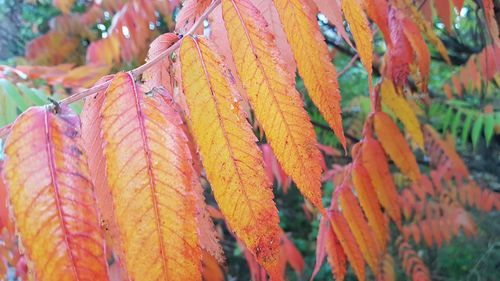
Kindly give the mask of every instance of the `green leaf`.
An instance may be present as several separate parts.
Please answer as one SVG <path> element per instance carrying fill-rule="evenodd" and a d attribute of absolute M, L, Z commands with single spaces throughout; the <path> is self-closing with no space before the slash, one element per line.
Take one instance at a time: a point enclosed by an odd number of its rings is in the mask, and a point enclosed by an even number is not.
<path fill-rule="evenodd" d="M 439 109 L 439 104 L 437 103 L 432 103 L 430 106 L 428 113 L 429 117 L 432 118 L 435 116 Z"/>
<path fill-rule="evenodd" d="M 458 128 L 461 122 L 462 116 L 462 112 L 458 110 L 454 117 L 452 122 L 451 129 L 451 133 L 454 139 L 456 139 L 457 135 Z"/>
<path fill-rule="evenodd" d="M 486 142 L 486 144 L 488 147 L 490 143 L 494 133 L 494 129 L 495 121 L 494 116 L 491 112 L 490 114 L 485 114 L 484 117 L 484 134 Z"/>
<path fill-rule="evenodd" d="M 444 132 L 446 131 L 449 125 L 453 115 L 453 109 L 452 107 L 448 107 L 448 109 L 444 117 L 442 129 L 443 133 Z"/>
<path fill-rule="evenodd" d="M 30 100 L 31 104 L 39 106 L 43 105 L 47 103 L 47 100 L 45 94 L 41 91 L 37 89 L 30 88 L 27 86 L 21 83 L 17 83 L 17 86 L 26 97 Z"/>
<path fill-rule="evenodd" d="M 20 93 L 14 85 L 9 81 L 4 79 L 0 79 L 0 90 L 18 107 L 21 111 L 25 111 L 28 107 L 28 106 Z"/>
<path fill-rule="evenodd" d="M 484 116 L 481 114 L 480 113 L 478 117 L 475 121 L 472 130 L 472 140 L 473 148 L 475 149 L 477 145 L 480 135 L 483 124 Z"/>
<path fill-rule="evenodd" d="M 0 127 L 2 127 L 11 123 L 16 119 L 17 115 L 16 104 L 7 96 L 3 94 L 0 94 Z"/>
<path fill-rule="evenodd" d="M 462 141 L 462 145 L 464 146 L 466 145 L 469 134 L 470 129 L 472 124 L 473 117 L 473 113 L 471 112 L 467 112 L 466 117 L 462 131 L 461 139 Z"/>

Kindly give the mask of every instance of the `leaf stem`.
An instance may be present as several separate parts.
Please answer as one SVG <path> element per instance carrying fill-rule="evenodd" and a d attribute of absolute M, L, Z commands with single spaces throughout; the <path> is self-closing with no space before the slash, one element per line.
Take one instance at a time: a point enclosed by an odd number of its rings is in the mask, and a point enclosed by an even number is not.
<path fill-rule="evenodd" d="M 204 12 L 185 34 L 178 41 L 155 57 L 144 64 L 132 70 L 130 70 L 130 74 L 136 79 L 137 78 L 148 69 L 159 62 L 164 58 L 174 52 L 178 48 L 180 47 L 182 41 L 186 36 L 190 36 L 194 34 L 201 24 L 206 20 L 209 15 L 221 2 L 221 0 L 213 0 Z M 99 92 L 106 89 L 112 80 L 105 82 L 69 96 L 59 101 L 59 105 L 67 105 L 73 103 L 91 95 Z M 0 139 L 5 138 L 9 134 L 12 124 L 8 124 L 0 129 Z"/>

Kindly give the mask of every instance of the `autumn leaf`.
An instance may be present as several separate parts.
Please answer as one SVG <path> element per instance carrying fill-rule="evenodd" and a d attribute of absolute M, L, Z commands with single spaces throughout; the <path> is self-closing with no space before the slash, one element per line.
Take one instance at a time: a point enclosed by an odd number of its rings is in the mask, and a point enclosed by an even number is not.
<path fill-rule="evenodd" d="M 261 13 L 268 25 L 269 29 L 274 36 L 274 41 L 276 45 L 279 50 L 280 56 L 284 61 L 287 72 L 294 76 L 297 69 L 297 65 L 286 35 L 281 24 L 280 19 L 273 0 L 250 0 L 254 5 Z"/>
<path fill-rule="evenodd" d="M 211 43 L 202 37 L 194 38 L 190 37 L 183 40 L 180 51 L 183 90 L 190 113 L 189 117 L 192 125 L 192 132 L 197 142 L 208 179 L 212 186 L 216 200 L 229 226 L 274 279 L 278 280 L 282 278 L 277 270 L 277 262 L 279 254 L 280 229 L 278 225 L 279 220 L 276 207 L 273 201 L 273 194 L 263 168 L 262 154 L 255 143 L 256 139 L 251 130 L 242 111 L 238 106 L 238 98 L 230 82 L 227 69 L 222 66 L 220 56 L 215 53 Z"/>
<path fill-rule="evenodd" d="M 435 163 L 443 158 L 442 154 L 451 161 L 452 166 L 459 174 L 465 178 L 469 177 L 469 173 L 467 167 L 463 161 L 460 157 L 456 150 L 447 143 L 441 139 L 439 135 L 430 125 L 426 124 L 423 128 L 424 137 L 426 150 L 431 158 L 431 163 Z"/>
<path fill-rule="evenodd" d="M 349 24 L 350 29 L 355 41 L 358 53 L 362 63 L 368 73 L 368 82 L 370 93 L 372 93 L 372 64 L 373 58 L 372 35 L 366 16 L 363 11 L 360 0 L 341 0 L 341 4 L 346 20 Z"/>
<path fill-rule="evenodd" d="M 382 100 L 382 104 L 387 106 L 397 117 L 403 124 L 406 130 L 416 144 L 422 149 L 424 149 L 424 140 L 422 132 L 420 127 L 420 123 L 417 118 L 414 112 L 407 101 L 404 96 L 397 95 L 395 87 L 389 79 L 383 79 L 380 90 Z"/>
<path fill-rule="evenodd" d="M 334 233 L 329 220 L 328 217 L 322 217 L 320 221 L 316 246 L 316 262 L 311 276 L 310 281 L 312 281 L 319 271 L 326 255 L 330 265 L 332 269 L 333 275 L 335 279 L 340 281 L 344 280 L 346 274 L 347 258 L 345 253 L 335 233 Z"/>
<path fill-rule="evenodd" d="M 150 89 L 161 86 L 168 90 L 169 93 L 173 94 L 173 81 L 171 81 L 170 69 L 171 63 L 170 59 L 167 55 L 161 61 L 145 71 L 142 76 L 142 79 L 145 83 L 146 88 Z M 159 36 L 150 44 L 150 48 L 148 52 L 147 62 L 154 58 L 158 56 L 172 45 L 179 40 L 179 35 L 172 33 L 167 33 Z"/>
<path fill-rule="evenodd" d="M 297 274 L 301 274 L 303 272 L 305 265 L 304 260 L 301 254 L 293 242 L 288 238 L 286 234 L 283 234 L 282 239 L 282 253 L 286 258 L 286 260 L 294 270 Z"/>
<path fill-rule="evenodd" d="M 306 88 L 311 99 L 327 122 L 334 131 L 341 144 L 346 148 L 346 143 L 342 124 L 340 102 L 341 98 L 338 86 L 336 71 L 330 60 L 327 46 L 317 24 L 316 15 L 316 11 L 312 10 L 310 5 L 303 0 L 274 0 L 280 19 L 297 63 L 298 71 L 303 79 Z"/>
<path fill-rule="evenodd" d="M 349 261 L 358 280 L 363 281 L 365 280 L 365 265 L 361 251 L 357 243 L 346 219 L 339 211 L 335 210 L 329 210 L 330 224 L 334 231 L 335 235 L 338 239 L 343 250 Z M 343 261 L 340 260 L 336 261 L 334 260 L 334 276 L 341 276 L 340 279 L 341 281 L 345 273 L 344 269 L 342 267 Z M 342 259 L 342 256 L 338 256 L 338 258 Z M 335 265 L 337 265 L 337 269 L 335 271 Z M 332 240 L 332 243 L 335 243 L 335 240 Z M 333 259 L 336 257 L 331 257 Z"/>
<path fill-rule="evenodd" d="M 361 149 L 361 155 L 362 163 L 368 173 L 380 203 L 384 207 L 388 214 L 396 223 L 399 227 L 401 224 L 401 217 L 399 207 L 397 204 L 398 196 L 397 191 L 388 166 L 388 162 L 383 149 L 379 142 L 372 137 L 368 136 L 363 141 Z"/>
<path fill-rule="evenodd" d="M 499 39 L 499 30 L 496 18 L 496 15 L 495 10 L 496 6 L 493 1 L 494 0 L 483 0 L 482 2 L 486 21 L 488 28 L 488 30 L 490 37 L 495 45 L 498 45 Z"/>
<path fill-rule="evenodd" d="M 377 25 L 381 32 L 387 45 L 392 48 L 393 43 L 391 40 L 391 33 L 390 35 L 388 16 L 389 10 L 388 1 L 382 0 L 365 0 L 364 2 L 367 14 Z"/>
<path fill-rule="evenodd" d="M 375 236 L 382 250 L 386 249 L 387 244 L 389 237 L 388 223 L 382 212 L 382 209 L 380 205 L 374 188 L 370 180 L 369 174 L 359 161 L 354 161 L 352 168 L 352 180 L 360 203 L 366 216 L 371 228 L 373 229 Z"/>
<path fill-rule="evenodd" d="M 9 204 L 10 204 L 8 200 L 7 187 L 5 182 L 1 175 L 3 174 L 3 170 L 4 162 L 3 160 L 0 160 L 0 231 L 2 231 L 5 227 L 8 231 L 8 233 L 14 234 L 14 223 L 10 217 L 9 212 Z"/>
<path fill-rule="evenodd" d="M 413 50 L 404 32 L 403 25 L 403 14 L 396 9 L 391 7 L 389 12 L 389 16 L 388 20 L 389 24 L 391 40 L 395 42 L 392 46 L 388 48 L 387 56 L 388 60 L 387 67 L 388 71 L 387 75 L 391 78 L 395 85 L 399 88 L 406 84 L 409 73 L 409 66 L 413 61 Z"/>
<path fill-rule="evenodd" d="M 338 197 L 342 211 L 342 213 L 345 218 L 358 245 L 360 250 L 371 269 L 375 275 L 378 275 L 378 270 L 377 261 L 382 257 L 382 250 L 381 246 L 375 238 L 373 234 L 373 231 L 368 224 L 356 197 L 352 191 L 350 185 L 345 183 L 337 188 L 335 192 L 338 192 Z"/>
<path fill-rule="evenodd" d="M 400 10 L 404 12 L 407 17 L 413 20 L 418 27 L 421 33 L 425 35 L 430 43 L 434 46 L 439 53 L 448 64 L 451 64 L 450 58 L 449 58 L 447 50 L 443 43 L 436 34 L 433 29 L 430 23 L 425 20 L 422 15 L 410 0 L 398 0 L 394 1 L 396 5 Z"/>
<path fill-rule="evenodd" d="M 90 97 L 85 100 L 85 104 L 80 117 L 82 121 L 82 136 L 85 153 L 88 157 L 88 163 L 91 179 L 95 187 L 96 198 L 99 211 L 101 218 L 101 224 L 105 230 L 105 236 L 110 245 L 108 246 L 115 246 L 113 241 L 119 237 L 119 233 L 117 227 L 113 207 L 111 194 L 107 184 L 105 169 L 105 159 L 102 150 L 103 141 L 101 137 L 101 125 L 102 119 L 101 112 L 101 108 L 104 101 L 104 95 L 105 89 Z M 106 76 L 97 81 L 96 85 L 110 81 L 114 76 Z"/>
<path fill-rule="evenodd" d="M 202 263 L 203 267 L 202 268 L 203 280 L 212 281 L 223 281 L 225 280 L 224 276 L 224 272 L 221 267 L 220 267 L 216 258 L 215 258 L 206 251 L 201 252 L 203 256 Z"/>
<path fill-rule="evenodd" d="M 335 27 L 342 38 L 352 47 L 354 47 L 345 29 L 344 24 L 342 11 L 338 1 L 336 0 L 331 1 L 327 0 L 313 0 L 317 7 L 320 12 L 325 15 L 328 19 Z"/>
<path fill-rule="evenodd" d="M 56 30 L 52 30 L 47 33 L 32 40 L 26 46 L 26 58 L 31 64 L 48 65 L 62 64 L 68 55 L 76 50 L 80 41 L 73 37 L 69 37 L 64 33 Z"/>
<path fill-rule="evenodd" d="M 60 78 L 62 85 L 66 87 L 89 87 L 93 85 L 98 79 L 100 77 L 107 75 L 111 69 L 111 65 L 93 64 L 87 64 L 72 69 Z"/>
<path fill-rule="evenodd" d="M 450 0 L 442 0 L 438 1 L 434 1 L 434 5 L 438 16 L 441 20 L 445 26 L 448 33 L 451 33 L 451 22 L 452 24 L 451 11 Z"/>
<path fill-rule="evenodd" d="M 60 9 L 64 14 L 65 14 L 69 13 L 71 9 L 74 4 L 75 0 L 53 0 L 53 5 Z"/>
<path fill-rule="evenodd" d="M 201 256 L 197 226 L 194 190 L 192 173 L 191 156 L 180 117 L 159 93 L 146 96 L 139 88 L 130 74 L 120 73 L 115 75 L 104 95 L 100 110 L 101 114 L 100 126 L 102 141 L 102 151 L 105 161 L 106 184 L 109 189 L 119 234 L 116 246 L 129 278 L 140 280 L 154 280 L 161 277 L 171 280 L 201 280 Z"/>
<path fill-rule="evenodd" d="M 182 3 L 182 8 L 177 16 L 176 21 L 176 25 L 175 29 L 178 31 L 185 32 L 191 27 L 210 4 L 213 1 L 209 0 L 184 0 Z"/>
<path fill-rule="evenodd" d="M 120 61 L 120 43 L 117 37 L 113 36 L 101 40 L 92 42 L 87 49 L 86 57 L 87 63 L 112 65 Z"/>
<path fill-rule="evenodd" d="M 280 59 L 278 50 L 272 39 L 272 35 L 266 28 L 266 22 L 249 0 L 223 0 L 223 15 L 237 70 L 255 113 L 257 119 L 265 131 L 267 138 L 285 172 L 290 175 L 306 198 L 322 211 L 323 207 L 321 200 L 321 168 L 319 164 L 320 153 L 316 146 L 315 135 L 313 129 L 298 93 L 293 86 L 294 82 L 292 77 L 286 73 L 284 65 Z"/>
<path fill-rule="evenodd" d="M 457 11 L 460 12 L 462 9 L 464 2 L 464 0 L 452 0 L 453 3 Z"/>
<path fill-rule="evenodd" d="M 80 123 L 78 117 L 66 107 L 62 107 L 58 113 L 54 113 L 47 107 L 32 107 L 18 118 L 7 140 L 5 150 L 6 160 L 3 173 L 9 192 L 9 197 L 16 222 L 16 227 L 19 233 L 28 258 L 32 261 L 34 276 L 37 280 L 107 280 L 107 265 L 104 250 L 104 240 L 101 230 L 92 184 L 89 177 L 85 155 L 82 151 L 82 143 L 80 137 Z"/>
<path fill-rule="evenodd" d="M 418 31 L 418 27 L 411 21 L 407 19 L 403 19 L 403 25 L 404 33 L 416 54 L 415 62 L 418 63 L 419 70 L 422 81 L 422 90 L 426 93 L 428 90 L 428 83 L 430 72 L 431 56 L 428 48 L 421 33 Z"/>
<path fill-rule="evenodd" d="M 414 182 L 417 182 L 421 176 L 419 168 L 414 155 L 404 137 L 401 133 L 398 127 L 390 117 L 385 112 L 377 112 L 374 116 L 374 127 L 380 141 L 384 149 L 400 170 Z"/>

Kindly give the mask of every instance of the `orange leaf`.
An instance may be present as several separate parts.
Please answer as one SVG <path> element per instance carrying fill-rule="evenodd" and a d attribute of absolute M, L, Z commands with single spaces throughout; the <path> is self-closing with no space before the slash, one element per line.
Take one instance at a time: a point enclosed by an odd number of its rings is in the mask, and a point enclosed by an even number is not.
<path fill-rule="evenodd" d="M 344 280 L 346 273 L 346 255 L 343 250 L 341 245 L 330 224 L 328 217 L 323 216 L 320 221 L 318 232 L 317 242 L 316 249 L 316 263 L 314 268 L 313 273 L 310 279 L 312 281 L 319 271 L 324 259 L 325 255 L 328 254 L 328 261 L 332 269 L 335 280 L 339 280 L 340 281 Z"/>
<path fill-rule="evenodd" d="M 299 96 L 299 93 L 295 90 L 293 78 L 285 71 L 283 62 L 279 60 L 278 50 L 272 42 L 272 35 L 266 28 L 266 22 L 249 0 L 223 0 L 223 15 L 237 70 L 255 112 L 257 119 L 265 131 L 267 139 L 286 173 L 290 174 L 305 197 L 321 210 L 323 209 L 321 198 L 321 169 L 319 161 L 320 153 L 316 146 L 314 131 Z"/>
<path fill-rule="evenodd" d="M 5 150 L 6 159 L 3 174 L 9 189 L 10 200 L 19 233 L 28 258 L 32 261 L 34 275 L 37 280 L 107 280 L 107 266 L 104 248 L 104 240 L 100 227 L 92 183 L 89 178 L 85 153 L 83 155 L 79 129 L 80 125 L 79 118 L 66 107 L 62 107 L 60 112 L 55 114 L 46 107 L 35 107 L 29 109 L 18 118 L 7 140 Z"/>
<path fill-rule="evenodd" d="M 66 87 L 90 87 L 101 77 L 108 74 L 111 69 L 111 66 L 107 65 L 86 64 L 75 68 L 66 73 L 61 78 L 62 85 Z"/>
<path fill-rule="evenodd" d="M 203 259 L 202 258 L 202 263 L 203 267 L 202 268 L 203 280 L 212 281 L 223 281 L 225 280 L 224 275 L 224 273 L 222 269 L 219 265 L 217 259 L 215 258 L 210 254 L 206 251 L 202 251 Z"/>
<path fill-rule="evenodd" d="M 292 241 L 291 242 L 288 238 L 286 234 L 283 234 L 283 243 L 283 251 L 288 262 L 295 271 L 299 274 L 303 272 L 305 265 L 303 258 L 301 254 Z"/>
<path fill-rule="evenodd" d="M 347 272 L 346 268 L 347 264 L 347 258 L 344 250 L 339 240 L 333 230 L 328 221 L 327 222 L 327 227 L 329 231 L 326 238 L 326 250 L 328 257 L 328 261 L 332 269 L 334 276 L 336 280 L 340 281 L 344 280 L 345 276 Z"/>
<path fill-rule="evenodd" d="M 397 117 L 403 124 L 406 130 L 416 144 L 422 149 L 424 149 L 424 140 L 420 124 L 413 110 L 410 105 L 404 97 L 405 96 L 398 95 L 392 81 L 385 79 L 382 82 L 380 91 L 381 93 L 382 103 L 388 107 Z"/>
<path fill-rule="evenodd" d="M 310 281 L 312 281 L 320 270 L 326 255 L 326 242 L 329 232 L 333 232 L 328 220 L 324 215 L 320 220 L 320 221 L 316 243 L 316 258 L 315 265 L 313 269 L 313 272 L 311 276 Z"/>
<path fill-rule="evenodd" d="M 386 249 L 387 244 L 389 237 L 388 223 L 382 212 L 382 209 L 376 196 L 375 189 L 371 182 L 367 171 L 362 165 L 360 161 L 355 161 L 353 164 L 352 177 L 353 183 L 357 193 L 359 201 L 367 218 L 370 225 L 374 232 L 378 242 L 382 250 Z"/>
<path fill-rule="evenodd" d="M 451 62 L 447 52 L 447 50 L 443 43 L 436 34 L 433 29 L 432 25 L 423 18 L 423 14 L 417 9 L 411 0 L 400 0 L 395 2 L 396 6 L 402 11 L 404 12 L 406 16 L 413 20 L 420 30 L 423 35 L 424 33 L 428 40 L 436 49 L 447 63 L 451 65 Z"/>
<path fill-rule="evenodd" d="M 444 24 L 448 33 L 451 33 L 451 20 L 452 22 L 451 15 L 451 11 L 450 0 L 441 0 L 437 1 L 434 1 L 434 5 L 438 16 Z"/>
<path fill-rule="evenodd" d="M 10 204 L 8 200 L 7 187 L 1 175 L 2 175 L 3 166 L 4 166 L 3 160 L 0 160 L 0 232 L 5 228 L 7 229 L 9 234 L 14 234 L 14 226 L 9 214 L 9 204 Z"/>
<path fill-rule="evenodd" d="M 105 93 L 100 110 L 102 118 L 100 123 L 102 142 L 102 151 L 105 161 L 106 184 L 109 189 L 119 234 L 116 245 L 128 276 L 132 279 L 155 280 L 162 276 L 171 280 L 200 280 L 201 254 L 196 224 L 196 213 L 191 155 L 180 117 L 158 92 L 148 96 L 141 92 L 130 74 L 120 73 L 115 76 Z M 97 149 L 90 146 L 87 150 Z"/>
<path fill-rule="evenodd" d="M 88 163 L 91 179 L 95 187 L 97 203 L 101 219 L 101 225 L 105 232 L 106 239 L 110 246 L 115 246 L 113 241 L 118 240 L 119 235 L 114 216 L 112 200 L 111 194 L 107 185 L 105 171 L 105 160 L 102 150 L 101 125 L 102 120 L 101 111 L 102 104 L 104 100 L 104 90 L 86 99 L 81 115 L 82 125 L 82 136 L 85 152 L 88 157 Z M 97 85 L 111 80 L 113 76 L 107 76 L 100 79 L 96 84 Z"/>
<path fill-rule="evenodd" d="M 68 14 L 74 4 L 75 0 L 53 0 L 53 5 L 63 12 L 64 14 Z"/>
<path fill-rule="evenodd" d="M 342 247 L 344 252 L 348 259 L 358 280 L 363 281 L 365 280 L 365 265 L 362 254 L 355 239 L 353 234 L 350 229 L 347 221 L 338 210 L 333 210 L 329 211 L 330 223 L 336 236 Z M 340 260 L 336 261 L 334 260 L 334 274 L 336 277 L 341 276 L 340 281 L 345 274 L 345 270 L 342 265 L 344 263 Z M 334 243 L 336 242 L 333 238 L 332 243 L 332 247 L 336 247 Z M 338 258 L 340 259 L 343 257 L 339 254 Z M 336 268 L 338 272 L 335 271 L 335 267 Z M 337 253 L 339 251 L 334 251 Z M 333 259 L 335 257 L 330 257 Z"/>
<path fill-rule="evenodd" d="M 400 210 L 398 204 L 398 194 L 394 183 L 387 163 L 387 159 L 383 150 L 379 143 L 371 137 L 366 137 L 363 143 L 361 151 L 362 163 L 368 172 L 372 183 L 375 189 L 378 198 L 381 204 L 385 209 L 390 217 L 395 221 L 399 227 L 401 224 L 401 219 Z"/>
<path fill-rule="evenodd" d="M 212 0 L 185 0 L 182 4 L 182 8 L 179 12 L 176 18 L 176 24 L 175 31 L 185 32 L 191 27 L 210 4 Z"/>
<path fill-rule="evenodd" d="M 419 168 L 414 155 L 400 131 L 398 127 L 390 117 L 385 112 L 377 112 L 374 116 L 374 127 L 380 141 L 384 149 L 400 170 L 414 182 L 417 182 L 421 176 Z"/>
<path fill-rule="evenodd" d="M 120 43 L 117 37 L 113 36 L 114 37 L 108 37 L 104 39 L 95 41 L 91 43 L 87 49 L 86 57 L 87 63 L 112 65 L 120 61 Z"/>
<path fill-rule="evenodd" d="M 496 15 L 495 10 L 496 6 L 493 1 L 494 0 L 483 0 L 483 5 L 485 17 L 487 24 L 490 37 L 495 45 L 499 45 L 499 31 L 497 23 Z"/>
<path fill-rule="evenodd" d="M 234 100 L 239 100 L 230 82 L 227 70 L 221 63 L 221 57 L 215 53 L 212 44 L 203 37 L 191 38 L 183 39 L 180 51 L 180 56 L 183 88 L 190 113 L 192 132 L 198 144 L 208 179 L 212 186 L 215 198 L 229 226 L 257 259 L 268 271 L 273 279 L 280 280 L 282 278 L 277 270 L 277 264 L 279 253 L 280 229 L 278 225 L 279 221 L 277 210 L 274 203 L 272 190 L 263 168 L 262 154 L 255 143 L 255 138 L 243 113 Z"/>
<path fill-rule="evenodd" d="M 341 4 L 346 20 L 349 24 L 350 29 L 355 41 L 358 53 L 362 63 L 368 73 L 368 83 L 371 94 L 372 92 L 372 62 L 373 58 L 372 35 L 367 18 L 363 11 L 361 4 L 361 1 L 355 0 L 341 0 Z"/>
<path fill-rule="evenodd" d="M 311 6 L 303 0 L 274 0 L 275 4 L 296 61 L 299 73 L 303 79 L 306 88 L 311 99 L 332 129 L 343 146 L 346 146 L 345 137 L 343 131 L 340 102 L 341 98 L 338 85 L 336 71 L 330 59 L 328 49 L 317 23 L 316 16 L 316 11 L 311 10 Z M 293 88 L 293 84 L 287 86 Z M 312 146 L 309 150 L 313 150 Z"/>
<path fill-rule="evenodd" d="M 383 0 L 366 0 L 364 1 L 366 8 L 367 14 L 377 25 L 383 35 L 385 41 L 388 46 L 392 46 L 391 36 L 389 28 L 388 15 L 389 9 L 387 1 Z"/>
<path fill-rule="evenodd" d="M 464 0 L 452 0 L 456 9 L 457 13 L 460 13 L 461 9 L 462 10 L 464 2 Z"/>
<path fill-rule="evenodd" d="M 446 142 L 441 139 L 439 135 L 430 125 L 426 124 L 423 128 L 426 150 L 428 152 L 431 159 L 431 163 L 435 164 L 439 164 L 440 161 L 442 161 L 442 154 L 451 161 L 452 168 L 458 172 L 462 177 L 467 178 L 469 174 L 467 167 L 459 155 L 454 148 Z"/>
<path fill-rule="evenodd" d="M 401 87 L 406 84 L 409 73 L 409 66 L 413 61 L 413 50 L 404 32 L 403 25 L 403 14 L 393 7 L 391 7 L 389 13 L 389 24 L 391 39 L 394 44 L 389 48 L 387 57 L 388 59 L 388 75 L 397 86 Z"/>
<path fill-rule="evenodd" d="M 80 43 L 78 39 L 74 37 L 69 37 L 66 33 L 55 30 L 52 30 L 47 33 L 34 39 L 27 44 L 25 55 L 27 60 L 32 64 L 47 65 L 54 65 L 63 63 L 69 55 L 76 50 Z"/>
<path fill-rule="evenodd" d="M 422 87 L 424 91 L 428 91 L 428 84 L 430 69 L 431 58 L 429 50 L 423 37 L 418 28 L 414 23 L 407 19 L 403 19 L 403 27 L 405 35 L 412 47 L 416 54 L 415 62 L 418 63 L 420 75 L 422 79 L 423 83 Z"/>
<path fill-rule="evenodd" d="M 381 267 L 381 275 L 379 280 L 390 281 L 396 281 L 396 274 L 394 271 L 394 261 L 391 255 L 392 254 L 386 253 L 383 258 L 382 264 Z"/>
<path fill-rule="evenodd" d="M 340 205 L 342 209 L 342 213 L 345 218 L 360 249 L 363 256 L 374 273 L 378 276 L 378 265 L 377 261 L 382 257 L 382 251 L 381 246 L 375 238 L 374 239 L 373 231 L 369 226 L 366 220 L 356 197 L 352 191 L 350 185 L 344 184 L 336 188 L 338 189 L 335 191 L 339 193 Z"/>

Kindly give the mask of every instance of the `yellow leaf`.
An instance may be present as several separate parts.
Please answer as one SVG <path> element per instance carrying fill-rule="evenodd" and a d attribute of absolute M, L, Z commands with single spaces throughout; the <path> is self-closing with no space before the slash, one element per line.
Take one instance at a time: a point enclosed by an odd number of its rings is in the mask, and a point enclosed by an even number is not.
<path fill-rule="evenodd" d="M 69 108 L 63 107 L 59 113 L 55 114 L 45 107 L 28 108 L 17 120 L 7 140 L 5 150 L 6 159 L 3 173 L 8 187 L 10 200 L 18 231 L 27 257 L 31 261 L 30 266 L 36 280 L 107 280 L 107 266 L 104 248 L 104 240 L 100 225 L 92 184 L 89 177 L 86 158 L 82 151 L 82 143 L 80 137 L 80 123 L 76 114 L 72 113 Z"/>
<path fill-rule="evenodd" d="M 403 96 L 397 94 L 393 84 L 389 79 L 384 79 L 381 85 L 381 93 L 382 103 L 388 107 L 397 117 L 403 124 L 408 133 L 412 138 L 415 143 L 422 149 L 424 149 L 424 140 L 420 124 L 414 112 L 410 105 L 407 101 Z"/>
<path fill-rule="evenodd" d="M 221 57 L 215 53 L 212 44 L 203 37 L 194 38 L 190 37 L 183 40 L 180 50 L 182 85 L 190 115 L 192 132 L 198 145 L 207 176 L 213 190 L 215 198 L 229 226 L 258 260 L 267 270 L 273 279 L 281 280 L 281 274 L 278 270 L 278 265 L 280 237 L 279 218 L 273 199 L 272 189 L 264 171 L 262 155 L 259 149 L 255 143 L 256 139 L 242 111 L 238 106 L 239 97 L 235 93 L 228 71 L 221 63 Z"/>
<path fill-rule="evenodd" d="M 356 0 L 341 0 L 342 9 L 344 13 L 345 18 L 349 24 L 350 29 L 355 41 L 357 50 L 362 63 L 368 73 L 368 79 L 370 91 L 371 93 L 372 69 L 373 52 L 372 43 L 372 34 L 366 16 L 363 11 L 360 1 Z"/>
<path fill-rule="evenodd" d="M 299 73 L 303 79 L 306 88 L 311 99 L 332 129 L 343 146 L 346 146 L 342 123 L 340 102 L 341 100 L 337 79 L 337 73 L 330 59 L 327 46 L 319 29 L 316 17 L 316 11 L 311 10 L 311 6 L 303 0 L 274 0 L 280 19 L 289 42 L 296 61 Z"/>
<path fill-rule="evenodd" d="M 314 131 L 299 95 L 294 86 L 293 78 L 287 73 L 271 34 L 263 17 L 249 0 L 222 0 L 223 16 L 235 63 L 239 76 L 244 86 L 258 121 L 264 129 L 267 139 L 274 151 L 285 172 L 291 176 L 304 196 L 320 209 L 323 209 L 321 198 L 321 176 L 320 153 L 316 146 Z"/>

